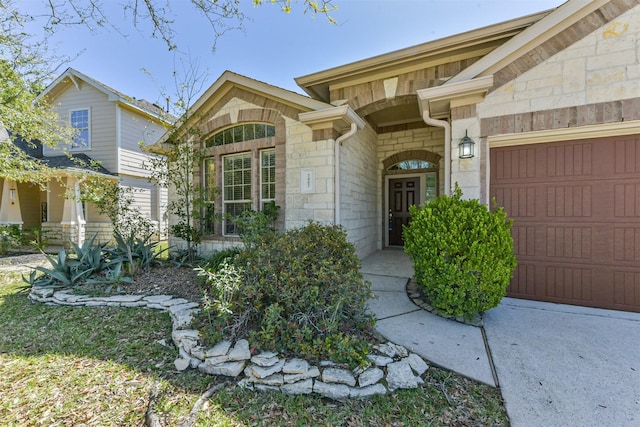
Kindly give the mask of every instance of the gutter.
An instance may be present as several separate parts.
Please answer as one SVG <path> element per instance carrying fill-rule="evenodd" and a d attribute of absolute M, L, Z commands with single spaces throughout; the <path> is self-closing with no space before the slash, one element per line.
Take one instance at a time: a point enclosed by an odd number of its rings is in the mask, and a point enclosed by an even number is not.
<path fill-rule="evenodd" d="M 451 133 L 451 125 L 448 120 L 434 119 L 433 107 L 437 108 L 437 116 L 450 117 L 451 107 L 473 104 L 479 102 L 493 85 L 493 75 L 491 75 L 455 83 L 446 83 L 440 86 L 418 90 L 417 92 L 421 116 L 424 122 L 428 125 L 443 128 L 445 132 L 444 145 L 444 157 L 445 161 L 444 170 L 444 191 L 445 195 L 450 195 L 451 189 L 451 146 L 452 142 Z"/>
<path fill-rule="evenodd" d="M 356 134 L 358 130 L 365 128 L 365 121 L 348 105 L 341 105 L 343 106 L 329 108 L 310 112 L 300 113 L 299 120 L 314 129 L 334 129 L 342 133 L 334 142 L 334 225 L 341 225 L 340 194 L 341 196 L 340 175 L 340 148 L 344 141 Z"/>

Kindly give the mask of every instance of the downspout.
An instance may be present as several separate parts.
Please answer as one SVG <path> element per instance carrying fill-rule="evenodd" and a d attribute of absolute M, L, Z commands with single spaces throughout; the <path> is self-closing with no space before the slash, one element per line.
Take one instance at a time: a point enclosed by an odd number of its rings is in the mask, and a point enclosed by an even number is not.
<path fill-rule="evenodd" d="M 425 123 L 430 126 L 440 127 L 444 129 L 445 134 L 444 139 L 444 195 L 450 195 L 451 185 L 451 126 L 449 122 L 445 120 L 440 120 L 430 117 L 430 112 L 428 108 L 425 108 L 422 113 L 422 118 Z"/>
<path fill-rule="evenodd" d="M 358 128 L 357 123 L 353 122 L 350 125 L 350 130 L 337 138 L 334 145 L 334 225 L 341 225 L 340 196 L 340 147 L 345 140 L 352 136 L 357 132 Z"/>

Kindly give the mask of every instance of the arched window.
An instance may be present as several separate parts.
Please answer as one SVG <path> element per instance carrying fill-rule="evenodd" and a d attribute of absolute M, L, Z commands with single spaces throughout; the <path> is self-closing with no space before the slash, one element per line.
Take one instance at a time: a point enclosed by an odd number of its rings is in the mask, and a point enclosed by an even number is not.
<path fill-rule="evenodd" d="M 435 169 L 438 167 L 433 163 L 422 160 L 405 160 L 392 165 L 386 170 L 392 171 L 407 170 L 430 169 Z"/>
<path fill-rule="evenodd" d="M 207 147 L 218 146 L 240 142 L 257 139 L 275 136 L 275 126 L 262 123 L 250 123 L 235 126 L 216 133 L 207 139 L 205 143 Z"/>

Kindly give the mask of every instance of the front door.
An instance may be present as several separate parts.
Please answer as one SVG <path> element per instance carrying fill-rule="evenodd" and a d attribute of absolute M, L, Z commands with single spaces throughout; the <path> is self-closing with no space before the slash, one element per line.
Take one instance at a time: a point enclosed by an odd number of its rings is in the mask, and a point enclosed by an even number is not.
<path fill-rule="evenodd" d="M 402 225 L 408 225 L 410 221 L 409 206 L 419 204 L 420 184 L 420 177 L 406 178 L 390 179 L 389 182 L 388 231 L 389 245 L 403 246 Z"/>

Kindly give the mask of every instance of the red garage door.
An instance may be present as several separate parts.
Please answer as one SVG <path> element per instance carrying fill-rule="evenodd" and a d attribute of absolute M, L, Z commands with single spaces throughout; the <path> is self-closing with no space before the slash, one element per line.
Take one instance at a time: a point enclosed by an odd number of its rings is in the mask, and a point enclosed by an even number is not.
<path fill-rule="evenodd" d="M 518 266 L 508 291 L 509 296 L 520 298 L 631 311 L 640 311 L 640 135 L 624 137 L 492 148 L 490 158 L 491 171 L 490 190 L 492 195 L 514 221 L 512 231 Z"/>

